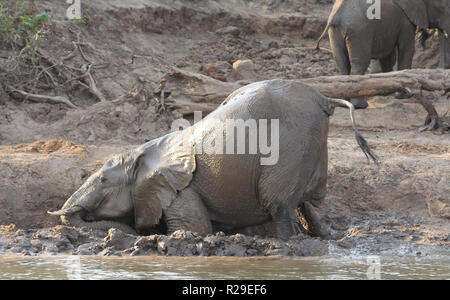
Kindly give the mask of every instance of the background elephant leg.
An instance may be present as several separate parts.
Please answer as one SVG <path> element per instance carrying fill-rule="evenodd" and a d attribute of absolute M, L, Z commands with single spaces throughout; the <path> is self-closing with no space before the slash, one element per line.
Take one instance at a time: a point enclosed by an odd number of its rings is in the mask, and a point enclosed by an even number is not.
<path fill-rule="evenodd" d="M 364 75 L 368 69 L 371 59 L 371 51 L 372 45 L 371 41 L 367 40 L 366 34 L 353 37 L 351 40 L 347 38 L 347 46 L 349 50 L 349 54 L 351 66 L 351 75 Z M 355 98 L 350 100 L 356 109 L 364 109 L 368 107 L 367 101 L 363 98 Z"/>
<path fill-rule="evenodd" d="M 398 43 L 398 70 L 411 69 L 414 54 L 415 50 L 415 28 L 412 24 L 408 24 L 408 26 L 404 26 L 401 31 Z"/>
<path fill-rule="evenodd" d="M 402 32 L 404 32 L 399 39 L 398 46 L 398 70 L 411 69 L 415 50 L 415 30 L 414 26 L 406 26 Z M 406 99 L 412 97 L 412 94 L 405 90 L 403 91 L 396 92 L 395 97 L 398 99 Z"/>
<path fill-rule="evenodd" d="M 168 230 L 168 234 L 180 229 L 196 232 L 202 235 L 206 235 L 212 233 L 212 228 L 210 219 L 207 210 L 200 197 L 196 192 L 189 188 L 187 188 L 179 192 L 176 199 L 172 203 L 170 207 L 164 212 Z"/>
<path fill-rule="evenodd" d="M 348 53 L 346 44 L 344 38 L 339 30 L 335 27 L 331 27 L 328 32 L 329 34 L 331 49 L 336 63 L 342 75 L 349 75 L 351 71 L 351 67 Z"/>
<path fill-rule="evenodd" d="M 441 33 L 439 34 L 440 38 L 440 62 L 439 67 L 445 69 L 450 69 L 450 38 L 447 38 Z"/>
<path fill-rule="evenodd" d="M 397 61 L 397 49 L 394 49 L 389 55 L 379 60 L 382 72 L 389 72 L 393 71 L 395 65 Z"/>
<path fill-rule="evenodd" d="M 364 75 L 366 72 L 370 64 L 371 58 L 372 42 L 368 38 L 366 34 L 361 35 L 357 35 L 347 39 L 347 46 L 348 48 L 351 66 L 351 75 Z"/>

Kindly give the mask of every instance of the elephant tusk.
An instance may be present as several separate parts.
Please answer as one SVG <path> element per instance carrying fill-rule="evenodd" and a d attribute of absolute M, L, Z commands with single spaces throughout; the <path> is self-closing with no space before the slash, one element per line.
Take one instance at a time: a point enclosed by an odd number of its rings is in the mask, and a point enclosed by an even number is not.
<path fill-rule="evenodd" d="M 447 40 L 449 37 L 449 35 L 447 31 L 443 30 L 442 31 L 442 32 L 444 35 Z"/>
<path fill-rule="evenodd" d="M 53 212 L 49 211 L 47 213 L 53 216 L 54 216 L 72 215 L 83 210 L 83 208 L 78 206 L 75 206 L 67 209 L 63 209 L 56 211 Z"/>

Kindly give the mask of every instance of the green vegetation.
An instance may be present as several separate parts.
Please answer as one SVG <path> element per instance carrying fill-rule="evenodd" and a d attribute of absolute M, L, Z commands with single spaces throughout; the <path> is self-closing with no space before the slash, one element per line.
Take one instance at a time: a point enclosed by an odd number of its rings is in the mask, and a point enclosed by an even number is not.
<path fill-rule="evenodd" d="M 30 48 L 34 49 L 38 44 L 40 39 L 49 32 L 49 25 L 51 18 L 47 13 L 39 13 L 34 0 L 28 1 L 16 0 L 8 1 L 0 0 L 0 47 L 5 48 L 9 48 L 15 50 L 22 50 L 26 48 Z"/>

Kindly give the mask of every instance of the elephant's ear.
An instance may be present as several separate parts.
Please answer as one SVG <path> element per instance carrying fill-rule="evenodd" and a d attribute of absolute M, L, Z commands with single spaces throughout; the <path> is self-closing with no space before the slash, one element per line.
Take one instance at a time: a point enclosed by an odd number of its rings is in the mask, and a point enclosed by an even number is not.
<path fill-rule="evenodd" d="M 412 23 L 421 28 L 429 28 L 429 21 L 428 17 L 427 8 L 423 0 L 393 0 L 403 11 L 407 16 Z"/>
<path fill-rule="evenodd" d="M 195 170 L 195 159 L 193 143 L 189 140 L 183 140 L 179 131 L 149 142 L 136 150 L 137 154 L 133 172 L 132 196 L 135 215 L 135 226 L 138 231 L 148 229 L 158 224 L 162 216 L 163 210 L 168 208 L 179 191 L 187 187 L 191 181 Z"/>

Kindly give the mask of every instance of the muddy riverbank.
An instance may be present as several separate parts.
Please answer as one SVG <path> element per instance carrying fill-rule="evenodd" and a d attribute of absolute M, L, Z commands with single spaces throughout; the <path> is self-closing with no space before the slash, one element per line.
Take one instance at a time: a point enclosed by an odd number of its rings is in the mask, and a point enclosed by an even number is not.
<path fill-rule="evenodd" d="M 110 157 L 169 132 L 171 121 L 181 116 L 177 112 L 167 109 L 155 95 L 161 79 L 171 67 L 204 74 L 223 81 L 243 80 L 233 72 L 233 63 L 238 60 L 252 60 L 253 69 L 249 81 L 277 78 L 295 79 L 338 74 L 331 54 L 326 51 L 314 52 L 311 48 L 324 27 L 331 8 L 330 1 L 134 1 L 97 1 L 92 4 L 83 3 L 83 13 L 88 17 L 83 24 L 65 20 L 65 2 L 41 1 L 42 9 L 51 14 L 58 30 L 43 39 L 40 47 L 48 58 L 65 57 L 72 53 L 74 40 L 84 44 L 82 53 L 64 62 L 70 70 L 87 64 L 86 59 L 96 66 L 92 72 L 97 88 L 108 101 L 137 90 L 136 95 L 115 105 L 105 105 L 87 89 L 77 88 L 63 90 L 42 77 L 35 87 L 39 93 L 68 96 L 77 108 L 70 108 L 63 104 L 36 103 L 11 97 L 1 88 L 0 96 L 0 254 L 36 255 L 63 254 L 117 256 L 145 255 L 196 256 L 267 256 L 271 255 L 302 256 L 392 254 L 424 256 L 450 249 L 450 136 L 433 132 L 418 132 L 417 128 L 423 125 L 426 114 L 422 107 L 410 100 L 398 100 L 391 96 L 369 98 L 369 108 L 356 113 L 359 128 L 380 159 L 380 166 L 368 164 L 354 140 L 347 110 L 338 109 L 330 121 L 328 194 L 320 209 L 333 234 L 331 240 L 322 240 L 302 234 L 285 241 L 240 235 L 225 235 L 218 233 L 204 238 L 189 232 L 179 231 L 171 235 L 131 236 L 116 230 L 104 232 L 61 226 L 59 218 L 49 216 L 46 211 L 58 209 L 81 184 Z M 434 68 L 438 62 L 438 39 L 432 36 L 425 50 L 418 45 L 413 67 Z M 450 107 L 448 99 L 439 93 L 424 93 L 432 101 L 440 115 L 444 115 Z M 0 68 L 7 66 L 7 59 L 2 49 Z M 20 84 L 12 77 L 8 77 L 11 85 Z M 53 80 L 58 81 L 58 71 L 54 69 Z M 325 40 L 322 46 L 329 47 Z"/>

